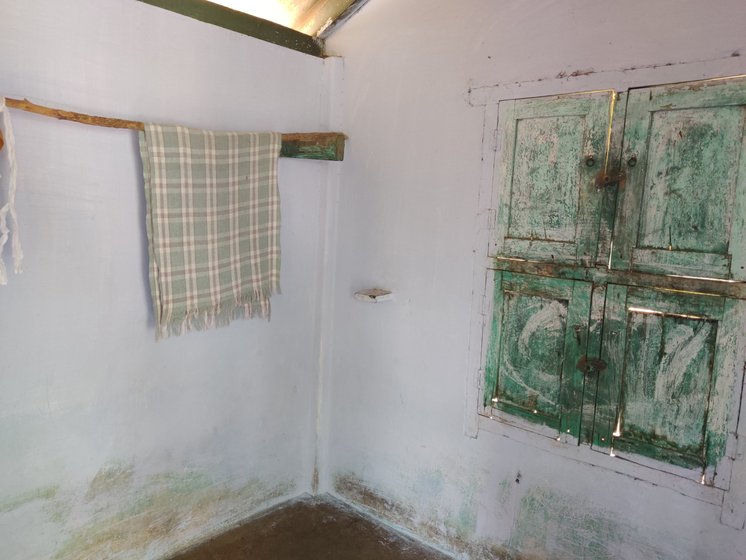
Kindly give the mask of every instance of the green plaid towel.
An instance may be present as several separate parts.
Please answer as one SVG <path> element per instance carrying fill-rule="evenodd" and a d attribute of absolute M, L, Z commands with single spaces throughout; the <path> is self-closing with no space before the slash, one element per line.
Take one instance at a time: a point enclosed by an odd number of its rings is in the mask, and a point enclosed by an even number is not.
<path fill-rule="evenodd" d="M 279 230 L 280 222 L 280 206 L 277 182 L 277 162 L 281 146 L 281 135 L 277 133 L 243 133 L 202 131 L 183 127 L 146 124 L 140 140 L 146 199 L 146 219 L 150 264 L 150 279 L 158 339 L 196 329 L 204 329 L 227 324 L 233 319 L 257 316 L 270 317 L 270 294 L 279 292 L 280 258 Z"/>

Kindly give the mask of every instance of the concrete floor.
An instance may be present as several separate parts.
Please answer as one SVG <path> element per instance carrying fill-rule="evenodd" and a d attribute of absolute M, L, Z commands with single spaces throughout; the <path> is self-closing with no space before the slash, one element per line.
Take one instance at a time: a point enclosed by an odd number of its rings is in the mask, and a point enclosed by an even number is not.
<path fill-rule="evenodd" d="M 208 542 L 170 560 L 294 560 L 447 560 L 451 558 L 379 523 L 343 503 L 328 496 L 300 498 L 287 503 L 259 517 Z"/>

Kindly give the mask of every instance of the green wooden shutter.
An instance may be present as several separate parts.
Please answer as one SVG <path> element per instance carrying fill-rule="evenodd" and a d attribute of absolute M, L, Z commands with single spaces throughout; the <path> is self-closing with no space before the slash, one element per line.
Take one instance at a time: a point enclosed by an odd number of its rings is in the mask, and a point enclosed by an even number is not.
<path fill-rule="evenodd" d="M 607 156 L 612 92 L 596 93 L 500 102 L 498 128 L 501 150 L 496 179 L 501 198 L 496 228 L 496 242 L 493 253 L 504 256 L 571 264 L 578 263 L 592 264 L 595 260 L 599 219 L 599 207 L 602 197 L 596 187 L 596 176 L 603 171 Z"/>
<path fill-rule="evenodd" d="M 746 89 L 744 80 L 714 80 L 706 82 L 632 90 L 628 97 L 622 159 L 627 178 L 621 189 L 615 228 L 612 267 L 656 273 L 745 280 L 746 273 L 746 145 L 744 141 Z"/>
<path fill-rule="evenodd" d="M 568 433 L 606 452 L 612 449 L 658 468 L 690 476 L 693 469 L 719 488 L 727 488 L 730 462 L 734 454 L 746 329 L 746 301 L 728 280 L 746 281 L 746 79 L 729 79 L 632 90 L 619 96 L 613 93 L 582 94 L 500 102 L 498 130 L 499 150 L 494 180 L 499 199 L 495 242 L 491 249 L 496 274 L 491 334 L 487 350 L 484 404 L 486 412 L 511 414 L 552 427 L 541 433 Z M 692 276 L 700 293 L 670 290 L 671 275 Z M 662 467 L 660 460 L 677 466 Z"/>
<path fill-rule="evenodd" d="M 488 353 L 485 401 L 485 405 L 549 426 L 579 438 L 581 409 L 584 377 L 576 367 L 586 350 L 591 291 L 591 284 L 583 282 L 497 272 L 496 277 L 491 341 Z"/>
<path fill-rule="evenodd" d="M 727 300 L 721 297 L 609 285 L 607 291 L 602 357 L 608 368 L 600 375 L 595 427 L 595 445 L 607 446 L 611 443 L 618 452 L 633 452 L 685 467 L 704 469 L 717 463 L 724 453 L 732 399 L 728 397 L 735 385 L 735 369 L 729 366 L 726 357 L 731 341 L 727 326 L 723 324 Z"/>

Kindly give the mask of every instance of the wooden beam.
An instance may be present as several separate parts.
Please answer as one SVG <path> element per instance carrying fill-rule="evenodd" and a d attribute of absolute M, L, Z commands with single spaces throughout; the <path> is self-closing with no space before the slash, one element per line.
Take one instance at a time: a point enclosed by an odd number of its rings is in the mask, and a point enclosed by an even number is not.
<path fill-rule="evenodd" d="M 335 161 L 342 161 L 344 156 L 345 134 L 337 132 L 311 132 L 309 133 L 282 133 L 282 140 L 281 157 Z M 6 103 L 8 107 L 62 120 L 70 121 L 95 126 L 136 130 L 144 130 L 144 122 L 96 116 L 38 105 L 25 99 L 21 100 L 17 99 L 6 98 Z M 3 143 L 0 135 L 0 150 Z"/>
<path fill-rule="evenodd" d="M 688 292 L 692 292 L 723 296 L 738 299 L 746 299 L 746 282 L 727 281 L 715 279 L 677 276 L 670 276 L 625 270 L 609 269 L 603 266 L 587 267 L 494 257 L 490 268 L 502 271 L 574 280 L 580 280 L 597 284 L 616 284 L 639 287 L 664 289 Z"/>
<path fill-rule="evenodd" d="M 311 159 L 333 161 L 340 161 L 344 160 L 345 135 L 337 132 L 323 132 L 319 133 L 283 133 L 282 140 L 281 157 L 286 157 L 304 159 Z"/>
<path fill-rule="evenodd" d="M 171 11 L 204 22 L 304 53 L 323 58 L 323 43 L 310 36 L 279 24 L 216 4 L 202 0 L 138 0 L 141 2 Z"/>
<path fill-rule="evenodd" d="M 70 121 L 94 126 L 116 128 L 139 130 L 144 130 L 144 123 L 136 121 L 97 116 L 93 116 L 81 113 L 58 109 L 36 104 L 25 99 L 21 100 L 18 99 L 6 98 L 6 104 L 8 107 L 62 120 Z"/>

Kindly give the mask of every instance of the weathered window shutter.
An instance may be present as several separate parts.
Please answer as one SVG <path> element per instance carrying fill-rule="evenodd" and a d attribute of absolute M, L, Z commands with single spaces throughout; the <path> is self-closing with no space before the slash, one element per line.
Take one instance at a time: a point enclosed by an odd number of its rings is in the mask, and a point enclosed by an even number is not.
<path fill-rule="evenodd" d="M 486 367 L 487 388 L 485 405 L 552 427 L 558 431 L 579 437 L 584 376 L 576 367 L 586 352 L 591 285 L 584 282 L 498 272 L 496 276 L 492 335 Z"/>
<path fill-rule="evenodd" d="M 609 368 L 604 383 L 606 388 L 599 396 L 597 407 L 597 445 L 612 442 L 615 450 L 633 452 L 685 467 L 705 469 L 716 464 L 723 454 L 727 436 L 730 399 L 724 394 L 714 402 L 722 387 L 732 387 L 735 381 L 733 368 L 723 368 L 721 353 L 727 352 L 726 342 L 728 337 L 722 328 L 726 298 L 609 285 L 607 297 L 603 357 Z"/>
<path fill-rule="evenodd" d="M 654 458 L 656 469 L 665 461 L 680 473 L 698 472 L 705 482 L 727 489 L 730 465 L 734 459 L 746 332 L 746 297 L 721 280 L 746 281 L 746 79 L 731 79 L 631 90 L 626 95 L 604 92 L 500 102 L 495 183 L 500 200 L 492 252 L 495 274 L 492 323 L 485 368 L 484 409 L 515 415 L 589 443 L 603 451 Z M 698 294 L 687 287 L 674 291 L 668 285 L 673 276 L 696 277 Z M 609 232 L 614 232 L 609 261 Z M 626 108 L 615 100 L 627 99 Z"/>
<path fill-rule="evenodd" d="M 504 256 L 571 264 L 580 263 L 591 264 L 595 258 L 601 197 L 596 186 L 597 176 L 603 172 L 607 159 L 607 142 L 610 123 L 610 108 L 613 92 L 605 92 L 500 102 L 498 134 L 501 147 L 499 169 L 495 176 L 501 196 L 494 253 Z"/>
<path fill-rule="evenodd" d="M 656 273 L 746 280 L 746 140 L 744 136 L 746 110 L 746 80 L 715 80 L 708 82 L 631 90 L 628 98 L 622 159 L 626 181 L 620 190 L 612 259 L 612 267 Z"/>

